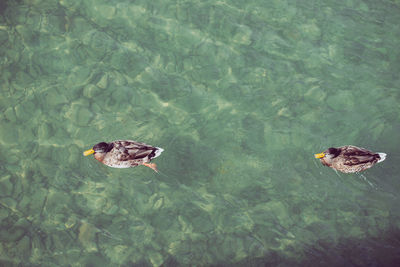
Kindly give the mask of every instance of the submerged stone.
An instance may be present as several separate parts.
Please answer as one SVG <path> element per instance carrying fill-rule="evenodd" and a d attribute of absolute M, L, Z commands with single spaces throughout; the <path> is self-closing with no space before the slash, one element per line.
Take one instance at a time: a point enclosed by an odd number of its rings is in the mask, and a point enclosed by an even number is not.
<path fill-rule="evenodd" d="M 79 126 L 88 126 L 88 124 L 91 120 L 93 116 L 93 113 L 85 106 L 77 102 L 72 104 L 70 109 L 66 115 L 71 119 L 73 123 Z"/>
<path fill-rule="evenodd" d="M 47 140 L 50 136 L 51 138 L 52 132 L 52 128 L 49 124 L 44 122 L 45 123 L 40 124 L 38 128 L 38 138 L 41 140 Z"/>
<path fill-rule="evenodd" d="M 110 215 L 114 215 L 119 211 L 119 207 L 117 205 L 113 205 L 112 207 L 104 211 L 105 214 Z"/>
<path fill-rule="evenodd" d="M 162 255 L 158 252 L 154 251 L 150 251 L 149 253 L 149 257 L 150 261 L 151 262 L 153 266 L 161 266 L 164 261 L 164 259 Z"/>
<path fill-rule="evenodd" d="M 349 109 L 353 107 L 354 107 L 354 97 L 351 92 L 350 90 L 337 90 L 334 95 L 329 95 L 326 100 L 327 105 L 331 108 L 335 110 L 342 110 Z"/>
<path fill-rule="evenodd" d="M 28 259 L 31 254 L 31 242 L 29 237 L 28 236 L 24 236 L 21 240 L 19 240 L 15 247 L 19 257 L 20 258 L 25 261 L 28 260 Z"/>
<path fill-rule="evenodd" d="M 30 100 L 27 100 L 15 106 L 15 112 L 18 119 L 19 120 L 24 121 L 32 119 L 33 115 L 35 114 L 36 106 L 34 102 Z"/>
<path fill-rule="evenodd" d="M 18 206 L 19 210 L 24 213 L 27 213 L 29 211 L 31 200 L 31 198 L 26 195 L 24 195 L 22 199 L 22 200 L 19 201 Z"/>
<path fill-rule="evenodd" d="M 102 89 L 106 89 L 108 86 L 108 74 L 104 74 L 101 78 L 96 85 L 100 88 Z"/>
<path fill-rule="evenodd" d="M 16 115 L 13 107 L 11 107 L 7 108 L 4 112 L 5 118 L 12 122 L 15 122 L 16 120 Z"/>
<path fill-rule="evenodd" d="M 326 91 L 322 88 L 318 86 L 314 86 L 308 90 L 304 95 L 304 99 L 309 102 L 309 104 L 313 105 L 314 106 L 318 105 L 323 104 L 327 95 Z"/>
<path fill-rule="evenodd" d="M 97 228 L 90 224 L 85 222 L 82 222 L 82 224 L 79 229 L 79 231 L 78 238 L 81 243 L 87 252 L 94 252 L 98 250 L 95 241 L 95 236 L 98 231 L 99 231 Z"/>
<path fill-rule="evenodd" d="M 52 162 L 48 159 L 43 159 L 43 160 L 39 162 L 39 169 L 43 176 L 52 179 L 50 178 L 54 178 L 57 172 L 58 168 L 57 164 L 54 162 Z"/>
<path fill-rule="evenodd" d="M 92 214 L 98 214 L 102 213 L 107 201 L 107 199 L 102 195 L 98 195 L 94 193 L 92 194 L 85 194 L 86 202 L 87 207 L 92 211 Z"/>
<path fill-rule="evenodd" d="M 71 87 L 75 87 L 76 86 L 80 87 L 86 85 L 90 80 L 92 76 L 91 69 L 89 68 L 79 67 L 75 67 L 72 71 L 68 77 L 65 85 L 68 89 L 68 91 L 69 91 Z M 74 51 L 75 53 L 77 52 L 75 51 Z"/>
<path fill-rule="evenodd" d="M 0 240 L 2 240 L 2 242 L 14 242 L 21 239 L 25 234 L 26 233 L 26 229 L 19 227 L 12 226 L 9 228 L 1 228 L 0 231 Z"/>
<path fill-rule="evenodd" d="M 42 211 L 43 206 L 46 200 L 46 198 L 48 194 L 48 190 L 44 188 L 39 188 L 37 189 L 36 189 L 31 197 L 30 204 L 30 214 L 40 214 Z"/>
<path fill-rule="evenodd" d="M 2 123 L 0 129 L 0 142 L 3 143 L 10 145 L 15 143 L 18 142 L 18 130 L 15 124 L 13 123 Z"/>
<path fill-rule="evenodd" d="M 3 206 L 13 211 L 15 211 L 17 206 L 17 201 L 14 199 L 10 197 L 4 197 L 6 198 L 2 198 L 1 197 L 0 202 L 2 205 Z"/>
<path fill-rule="evenodd" d="M 134 252 L 134 248 L 123 245 L 109 246 L 105 245 L 104 247 L 105 253 L 112 263 L 120 265 L 121 264 L 122 264 L 132 257 L 132 252 Z"/>
<path fill-rule="evenodd" d="M 249 27 L 244 25 L 241 25 L 237 28 L 236 33 L 233 38 L 233 42 L 238 43 L 242 45 L 250 45 L 252 41 L 251 39 L 252 31 Z"/>
<path fill-rule="evenodd" d="M 102 89 L 97 86 L 92 84 L 88 84 L 83 90 L 83 95 L 89 98 L 92 98 L 97 96 L 102 93 Z"/>
<path fill-rule="evenodd" d="M 53 88 L 54 89 L 49 90 L 46 95 L 46 103 L 47 103 L 51 106 L 56 106 L 58 105 L 67 103 L 68 101 L 66 97 Z"/>
<path fill-rule="evenodd" d="M 9 210 L 5 209 L 0 209 L 0 221 L 7 218 L 10 214 L 9 215 Z"/>
<path fill-rule="evenodd" d="M 3 196 L 9 196 L 12 194 L 13 186 L 12 182 L 11 181 L 11 176 L 10 174 L 6 174 L 0 178 L 0 197 Z"/>
<path fill-rule="evenodd" d="M 71 216 L 71 218 L 70 216 L 64 224 L 67 229 L 69 229 L 75 226 L 75 225 L 77 221 L 76 217 L 75 216 Z"/>
<path fill-rule="evenodd" d="M 77 168 L 79 165 L 81 160 L 82 154 L 81 156 L 82 151 L 75 145 L 70 145 L 68 149 L 69 156 L 68 159 L 68 163 L 71 168 Z"/>

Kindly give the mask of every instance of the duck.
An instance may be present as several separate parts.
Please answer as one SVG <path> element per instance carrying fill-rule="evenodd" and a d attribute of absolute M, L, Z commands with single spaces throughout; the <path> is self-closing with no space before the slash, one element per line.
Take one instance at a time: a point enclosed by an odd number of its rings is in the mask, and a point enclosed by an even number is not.
<path fill-rule="evenodd" d="M 118 140 L 110 142 L 101 142 L 96 144 L 90 149 L 83 152 L 83 156 L 88 156 L 94 153 L 94 158 L 105 165 L 115 168 L 127 168 L 134 167 L 139 165 L 143 165 L 152 169 L 156 172 L 158 172 L 157 167 L 155 163 L 150 163 L 151 160 L 157 157 L 164 151 L 162 148 L 149 145 L 143 143 L 130 140 Z"/>
<path fill-rule="evenodd" d="M 387 154 L 381 152 L 377 153 L 371 151 L 367 149 L 351 145 L 345 145 L 347 146 L 335 147 L 331 147 L 321 153 L 315 154 L 315 158 L 320 159 L 321 163 L 326 166 L 330 167 L 338 171 L 345 173 L 355 173 L 363 171 L 370 168 L 376 164 L 385 160 Z"/>

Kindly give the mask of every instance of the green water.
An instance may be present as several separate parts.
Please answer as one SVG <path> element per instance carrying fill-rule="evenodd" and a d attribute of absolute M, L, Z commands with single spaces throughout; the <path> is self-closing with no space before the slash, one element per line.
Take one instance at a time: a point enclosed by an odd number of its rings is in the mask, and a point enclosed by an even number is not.
<path fill-rule="evenodd" d="M 392 0 L 313 1 L 252 0 L 248 1 L 166 1 L 10 0 L 0 2 L 0 265 L 5 266 L 200 266 L 390 266 L 400 262 L 399 150 L 400 144 L 400 1 Z M 129 169 L 114 169 L 102 165 L 92 157 L 83 157 L 82 152 L 100 141 L 130 139 L 165 148 L 156 160 L 160 174 L 142 166 Z M 338 174 L 314 160 L 313 155 L 329 147 L 349 144 L 389 154 L 386 160 L 362 174 Z"/>

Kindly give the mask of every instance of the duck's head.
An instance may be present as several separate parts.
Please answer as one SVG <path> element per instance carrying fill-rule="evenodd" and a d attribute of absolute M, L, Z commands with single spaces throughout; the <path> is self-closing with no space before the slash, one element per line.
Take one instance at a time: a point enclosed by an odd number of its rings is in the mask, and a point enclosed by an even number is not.
<path fill-rule="evenodd" d="M 329 160 L 334 158 L 338 156 L 341 152 L 342 151 L 338 148 L 331 147 L 321 153 L 315 154 L 315 158 L 316 158 L 320 159 L 325 158 Z"/>
<path fill-rule="evenodd" d="M 101 142 L 93 146 L 93 148 L 85 151 L 84 150 L 83 155 L 86 156 L 90 155 L 94 153 L 106 153 L 110 151 L 111 151 L 114 146 L 113 143 L 112 143 Z"/>

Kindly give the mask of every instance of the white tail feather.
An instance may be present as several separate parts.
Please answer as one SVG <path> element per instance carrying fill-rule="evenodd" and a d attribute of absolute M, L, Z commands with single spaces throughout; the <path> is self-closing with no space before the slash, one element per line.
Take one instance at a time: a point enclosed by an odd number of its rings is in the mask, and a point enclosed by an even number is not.
<path fill-rule="evenodd" d="M 153 159 L 159 156 L 164 150 L 164 149 L 157 147 L 156 146 L 157 150 L 155 152 L 155 157 L 154 155 Z"/>
<path fill-rule="evenodd" d="M 380 161 L 379 159 L 377 163 L 381 162 L 385 160 L 387 154 L 385 153 L 378 153 L 380 157 Z"/>

